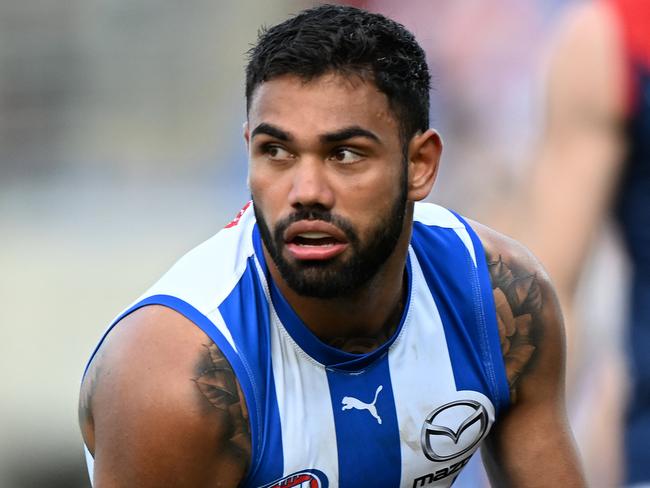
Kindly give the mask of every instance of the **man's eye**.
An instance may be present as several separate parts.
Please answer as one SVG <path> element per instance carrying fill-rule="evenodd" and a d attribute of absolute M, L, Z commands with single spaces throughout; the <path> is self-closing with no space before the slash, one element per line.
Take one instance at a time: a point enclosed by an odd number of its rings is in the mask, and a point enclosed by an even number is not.
<path fill-rule="evenodd" d="M 330 158 L 330 159 L 340 163 L 347 164 L 354 163 L 363 159 L 363 156 L 349 149 L 342 148 L 335 151 Z"/>
<path fill-rule="evenodd" d="M 285 160 L 293 158 L 293 156 L 290 152 L 283 148 L 279 146 L 275 145 L 270 145 L 263 148 L 264 153 L 269 159 L 274 160 Z"/>

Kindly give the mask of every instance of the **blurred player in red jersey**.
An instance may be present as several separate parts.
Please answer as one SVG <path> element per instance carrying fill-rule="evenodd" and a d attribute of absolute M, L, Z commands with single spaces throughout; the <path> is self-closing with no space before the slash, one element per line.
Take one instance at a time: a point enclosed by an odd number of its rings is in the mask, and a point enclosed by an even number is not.
<path fill-rule="evenodd" d="M 573 298 L 577 281 L 597 229 L 608 212 L 612 212 L 618 222 L 632 267 L 632 283 L 627 347 L 631 377 L 631 391 L 624 429 L 625 483 L 629 486 L 650 486 L 650 330 L 650 2 L 643 0 L 599 0 L 582 5 L 571 11 L 556 40 L 550 62 L 550 73 L 547 81 L 546 132 L 539 159 L 534 169 L 533 183 L 524 210 L 527 216 L 525 229 L 519 235 L 546 265 L 566 308 Z M 586 330 L 574 330 L 569 333 L 571 352 L 579 352 Z M 613 422 L 615 418 L 599 419 L 599 423 Z M 616 440 L 609 438 L 602 440 L 608 444 Z"/>

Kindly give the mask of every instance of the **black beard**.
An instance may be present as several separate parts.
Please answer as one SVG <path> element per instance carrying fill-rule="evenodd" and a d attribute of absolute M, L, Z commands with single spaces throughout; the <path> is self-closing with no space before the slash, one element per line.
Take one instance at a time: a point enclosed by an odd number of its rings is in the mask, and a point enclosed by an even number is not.
<path fill-rule="evenodd" d="M 253 201 L 255 214 L 262 241 L 284 280 L 294 292 L 302 296 L 325 299 L 348 296 L 371 280 L 394 251 L 403 229 L 406 207 L 406 182 L 404 181 L 399 195 L 385 218 L 379 218 L 365 243 L 361 242 L 349 221 L 333 214 L 319 205 L 299 207 L 295 213 L 277 223 L 273 234 L 263 218 L 258 206 Z M 345 234 L 352 252 L 351 256 L 344 260 L 338 257 L 324 261 L 311 261 L 291 263 L 283 255 L 285 244 L 283 235 L 289 225 L 299 220 L 319 220 L 331 223 L 341 229 Z"/>

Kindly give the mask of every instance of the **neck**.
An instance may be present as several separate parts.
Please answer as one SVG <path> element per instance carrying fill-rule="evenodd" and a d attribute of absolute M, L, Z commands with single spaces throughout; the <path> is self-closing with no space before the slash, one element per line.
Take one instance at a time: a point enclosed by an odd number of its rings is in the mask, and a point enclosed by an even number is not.
<path fill-rule="evenodd" d="M 291 289 L 282 278 L 278 270 L 265 249 L 264 252 L 271 276 L 280 291 L 306 326 L 322 341 L 347 352 L 358 353 L 370 352 L 385 343 L 392 335 L 399 324 L 406 301 L 407 284 L 406 261 L 410 239 L 410 225 L 405 225 L 403 233 L 393 253 L 371 280 L 360 289 L 348 296 L 325 299 L 301 296 Z"/>

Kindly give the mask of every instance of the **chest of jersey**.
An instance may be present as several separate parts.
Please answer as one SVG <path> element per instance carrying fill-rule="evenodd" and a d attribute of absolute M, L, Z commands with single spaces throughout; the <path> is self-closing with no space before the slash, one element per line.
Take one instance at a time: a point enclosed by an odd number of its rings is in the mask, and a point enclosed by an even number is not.
<path fill-rule="evenodd" d="M 401 487 L 448 487 L 487 434 L 495 418 L 495 409 L 488 397 L 479 391 L 459 388 L 455 376 L 470 374 L 471 361 L 457 374 L 449 352 L 449 342 L 441 316 L 417 261 L 412 261 L 410 299 L 399 333 L 390 346 L 370 359 L 325 365 L 315 358 L 309 342 L 298 344 L 286 319 L 281 321 L 275 309 L 271 311 L 270 355 L 275 401 L 267 411 L 266 439 L 258 470 L 249 480 L 249 486 L 289 487 L 352 486 Z"/>

